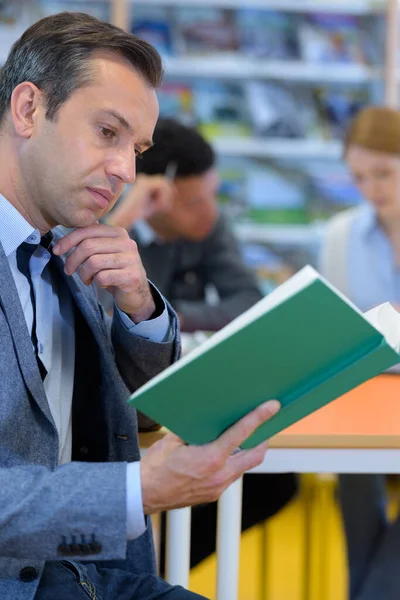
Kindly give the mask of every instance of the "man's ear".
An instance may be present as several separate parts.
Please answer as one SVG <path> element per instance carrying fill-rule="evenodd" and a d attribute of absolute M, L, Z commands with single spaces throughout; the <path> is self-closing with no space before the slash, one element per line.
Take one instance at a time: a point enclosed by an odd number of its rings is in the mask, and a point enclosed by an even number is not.
<path fill-rule="evenodd" d="M 23 82 L 14 88 L 11 98 L 10 109 L 10 114 L 16 133 L 23 138 L 30 138 L 33 132 L 38 112 L 42 105 L 43 99 L 43 93 L 32 82 Z"/>

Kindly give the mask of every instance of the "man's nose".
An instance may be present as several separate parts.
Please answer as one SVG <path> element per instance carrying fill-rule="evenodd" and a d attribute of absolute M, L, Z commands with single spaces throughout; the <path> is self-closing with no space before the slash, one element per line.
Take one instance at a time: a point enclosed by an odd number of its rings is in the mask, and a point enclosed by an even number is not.
<path fill-rule="evenodd" d="M 124 184 L 130 184 L 134 182 L 136 178 L 136 157 L 134 149 L 131 151 L 119 152 L 109 166 L 109 174 L 120 179 Z"/>

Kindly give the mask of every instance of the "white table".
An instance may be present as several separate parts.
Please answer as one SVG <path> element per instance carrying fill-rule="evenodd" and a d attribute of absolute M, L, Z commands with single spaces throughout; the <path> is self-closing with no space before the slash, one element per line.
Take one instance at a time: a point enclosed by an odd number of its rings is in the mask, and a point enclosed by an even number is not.
<path fill-rule="evenodd" d="M 262 464 L 250 473 L 282 473 L 286 472 L 305 473 L 400 473 L 400 376 L 383 375 L 372 380 L 317 412 L 271 440 L 270 447 Z M 238 580 L 232 575 L 238 572 L 240 536 L 242 485 L 241 479 L 228 488 L 221 497 L 218 504 L 217 548 L 217 600 L 236 600 L 238 595 Z M 188 586 L 190 546 L 190 508 L 168 512 L 167 549 L 168 553 L 166 579 L 173 584 Z M 148 437 L 148 444 L 153 440 Z"/>

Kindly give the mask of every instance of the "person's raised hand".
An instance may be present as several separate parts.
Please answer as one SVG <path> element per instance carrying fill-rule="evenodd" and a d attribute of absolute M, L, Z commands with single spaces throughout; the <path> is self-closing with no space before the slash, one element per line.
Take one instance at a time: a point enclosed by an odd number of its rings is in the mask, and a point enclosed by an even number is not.
<path fill-rule="evenodd" d="M 130 230 L 133 225 L 137 220 L 150 218 L 152 216 L 166 211 L 170 208 L 174 191 L 174 186 L 164 175 L 156 175 L 150 176 L 143 174 L 139 174 L 135 182 L 130 188 L 113 211 L 107 218 L 107 224 L 114 226 L 120 226 Z"/>
<path fill-rule="evenodd" d="M 54 254 L 59 255 L 70 253 L 66 260 L 65 267 L 66 274 L 71 275 L 77 271 L 84 284 L 90 285 L 94 280 L 98 287 L 106 289 L 112 294 L 117 305 L 123 312 L 127 313 L 134 322 L 138 323 L 151 317 L 155 310 L 155 304 L 142 262 L 139 255 L 136 243 L 131 239 L 124 228 L 98 224 L 79 228 L 57 241 L 53 249 Z"/>

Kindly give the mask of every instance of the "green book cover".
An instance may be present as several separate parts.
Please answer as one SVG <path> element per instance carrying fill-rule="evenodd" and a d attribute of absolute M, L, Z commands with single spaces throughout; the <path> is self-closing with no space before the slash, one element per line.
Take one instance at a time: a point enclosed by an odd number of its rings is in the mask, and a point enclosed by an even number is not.
<path fill-rule="evenodd" d="M 261 427 L 243 444 L 244 448 L 252 447 L 275 434 L 353 388 L 399 362 L 400 315 L 387 303 L 364 315 L 338 291 L 311 267 L 306 267 L 297 274 L 186 356 L 147 383 L 131 396 L 128 402 L 138 410 L 175 433 L 188 443 L 203 444 L 214 440 L 226 429 L 265 400 L 278 399 L 282 406 L 281 411 Z"/>

